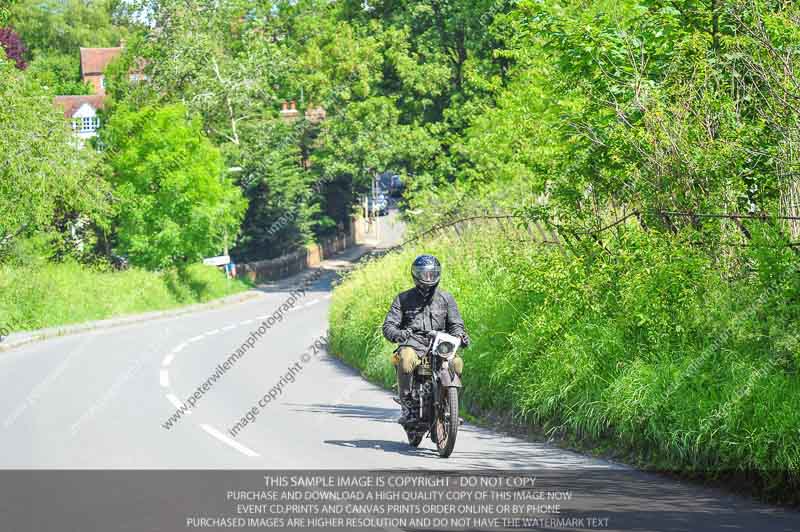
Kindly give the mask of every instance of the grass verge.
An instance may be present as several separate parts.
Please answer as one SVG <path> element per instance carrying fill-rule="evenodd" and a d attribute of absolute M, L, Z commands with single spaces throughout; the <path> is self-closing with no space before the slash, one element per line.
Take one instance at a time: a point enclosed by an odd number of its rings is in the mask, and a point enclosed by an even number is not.
<path fill-rule="evenodd" d="M 182 270 L 156 273 L 134 268 L 120 272 L 91 269 L 73 262 L 61 263 L 47 263 L 31 268 L 0 265 L 0 326 L 11 331 L 29 330 L 101 319 L 149 311 L 162 310 L 189 304 L 204 302 L 246 290 L 251 286 L 240 280 L 229 280 L 213 266 L 192 265 Z"/>
<path fill-rule="evenodd" d="M 369 379 L 388 387 L 395 381 L 389 358 L 392 346 L 381 337 L 380 326 L 393 296 L 410 285 L 408 269 L 415 255 L 424 251 L 438 255 L 444 267 L 442 286 L 455 295 L 475 344 L 465 353 L 464 409 L 479 415 L 500 411 L 521 426 L 536 427 L 538 433 L 608 452 L 644 467 L 712 481 L 735 477 L 752 483 L 752 490 L 773 499 L 797 503 L 800 483 L 800 333 L 795 325 L 800 317 L 800 278 L 792 252 L 754 250 L 745 260 L 752 272 L 735 279 L 724 277 L 712 260 L 687 244 L 634 229 L 621 230 L 609 253 L 573 253 L 532 244 L 522 236 L 485 228 L 474 230 L 467 238 L 441 237 L 370 262 L 350 274 L 334 292 L 330 314 L 330 343 L 332 352 L 360 370 Z"/>

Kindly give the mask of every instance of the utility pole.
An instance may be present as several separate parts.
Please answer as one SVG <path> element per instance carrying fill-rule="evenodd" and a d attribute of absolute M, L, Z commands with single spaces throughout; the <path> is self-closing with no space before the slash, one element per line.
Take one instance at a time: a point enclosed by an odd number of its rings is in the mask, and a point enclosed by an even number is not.
<path fill-rule="evenodd" d="M 380 219 L 377 202 L 378 190 L 378 177 L 377 170 L 373 170 L 373 210 L 376 214 L 374 218 L 375 220 L 376 243 L 380 241 Z"/>
<path fill-rule="evenodd" d="M 228 243 L 228 235 L 227 226 L 224 229 L 224 234 L 223 239 L 224 237 L 223 248 L 223 255 L 227 256 L 229 254 Z M 233 166 L 228 168 L 228 173 L 231 174 L 241 173 L 243 170 L 243 168 L 239 166 Z"/>
<path fill-rule="evenodd" d="M 223 256 L 229 256 L 228 239 L 228 230 L 226 225 L 223 231 Z M 243 171 L 243 168 L 239 166 L 228 167 L 228 173 L 231 174 L 239 173 Z M 230 277 L 229 272 L 228 265 L 226 265 L 226 278 L 229 279 Z"/>

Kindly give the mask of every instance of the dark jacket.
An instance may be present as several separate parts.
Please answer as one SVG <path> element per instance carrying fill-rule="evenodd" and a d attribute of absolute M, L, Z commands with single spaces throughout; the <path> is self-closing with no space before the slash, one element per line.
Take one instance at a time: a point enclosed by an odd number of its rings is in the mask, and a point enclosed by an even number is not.
<path fill-rule="evenodd" d="M 455 336 L 466 334 L 464 323 L 452 294 L 437 287 L 429 298 L 425 298 L 415 287 L 396 296 L 386 317 L 383 326 L 383 334 L 389 341 L 414 348 L 421 355 L 427 349 L 429 341 L 424 333 L 431 330 L 442 331 Z M 405 340 L 403 330 L 410 330 L 414 333 Z"/>

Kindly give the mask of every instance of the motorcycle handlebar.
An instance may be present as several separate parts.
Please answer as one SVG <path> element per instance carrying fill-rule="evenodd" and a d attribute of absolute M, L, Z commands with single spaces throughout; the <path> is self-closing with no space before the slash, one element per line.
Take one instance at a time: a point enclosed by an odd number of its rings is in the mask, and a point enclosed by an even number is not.
<path fill-rule="evenodd" d="M 412 334 L 416 335 L 420 335 L 424 336 L 429 339 L 432 340 L 439 331 L 431 330 L 426 331 L 417 329 L 411 329 Z M 460 345 L 461 349 L 467 349 L 467 345 L 463 342 L 463 338 Z"/>
<path fill-rule="evenodd" d="M 442 332 L 441 331 L 431 330 L 425 330 L 411 329 L 411 332 L 415 335 L 420 335 L 424 336 L 428 338 L 434 338 L 438 332 Z"/>

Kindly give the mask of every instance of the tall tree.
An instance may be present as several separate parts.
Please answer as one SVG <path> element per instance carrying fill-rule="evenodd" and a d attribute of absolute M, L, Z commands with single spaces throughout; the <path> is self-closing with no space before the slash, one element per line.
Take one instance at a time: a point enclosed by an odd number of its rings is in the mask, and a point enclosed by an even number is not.
<path fill-rule="evenodd" d="M 0 108 L 0 169 L 0 253 L 4 252 L 17 238 L 52 229 L 55 218 L 68 213 L 80 213 L 93 218 L 100 218 L 106 210 L 105 184 L 96 168 L 96 156 L 92 150 L 79 150 L 62 113 L 53 107 L 52 98 L 23 73 L 19 71 L 8 60 L 0 59 L 0 98 L 4 103 Z"/>
<path fill-rule="evenodd" d="M 318 215 L 317 201 L 311 187 L 315 176 L 302 170 L 299 144 L 310 124 L 301 118 L 286 124 L 279 113 L 281 99 L 295 99 L 294 84 L 290 83 L 296 60 L 287 49 L 287 36 L 278 12 L 269 5 L 254 5 L 248 2 L 195 0 L 191 2 L 160 2 L 151 15 L 157 29 L 143 28 L 142 38 L 132 39 L 127 61 L 136 56 L 145 58 L 151 82 L 134 89 L 115 75 L 111 90 L 117 99 L 162 105 L 178 101 L 202 119 L 202 127 L 210 139 L 220 147 L 227 167 L 238 180 L 249 202 L 243 233 L 234 252 L 238 256 L 250 259 L 265 258 L 292 248 L 309 238 L 311 230 L 326 226 L 324 218 Z M 281 231 L 269 231 L 276 221 L 285 220 L 288 215 L 292 222 L 281 225 Z"/>
<path fill-rule="evenodd" d="M 189 118 L 185 107 L 177 104 L 160 108 L 148 107 L 137 110 L 122 107 L 117 109 L 102 131 L 102 141 L 107 150 L 109 163 L 113 171 L 111 178 L 116 200 L 116 246 L 119 251 L 128 255 L 132 263 L 151 268 L 161 268 L 199 260 L 205 256 L 218 254 L 236 235 L 246 204 L 237 188 L 229 180 L 221 153 L 203 134 L 199 120 Z"/>
<path fill-rule="evenodd" d="M 76 95 L 91 94 L 93 89 L 90 83 L 82 81 L 80 75 L 80 61 L 77 53 L 67 54 L 54 53 L 56 54 L 40 54 L 30 63 L 27 73 L 36 79 L 41 86 L 51 94 L 56 95 Z"/>
<path fill-rule="evenodd" d="M 9 18 L 28 46 L 23 55 L 31 68 L 31 74 L 52 94 L 90 94 L 90 86 L 80 81 L 79 47 L 106 47 L 119 45 L 127 34 L 127 30 L 124 26 L 116 24 L 113 17 L 115 0 L 19 0 L 9 11 Z"/>
<path fill-rule="evenodd" d="M 26 42 L 34 57 L 40 53 L 48 54 L 57 53 L 74 55 L 78 53 L 78 47 L 98 47 L 117 46 L 126 34 L 125 28 L 114 24 L 112 16 L 114 5 L 113 0 L 19 0 L 11 9 L 10 21 Z"/>
<path fill-rule="evenodd" d="M 313 176 L 301 168 L 298 133 L 293 126 L 277 120 L 262 123 L 244 131 L 241 155 L 242 165 L 239 182 L 249 200 L 248 209 L 234 253 L 241 260 L 255 260 L 275 257 L 293 251 L 313 238 L 313 231 L 320 224 L 319 205 L 314 199 L 311 180 Z"/>

